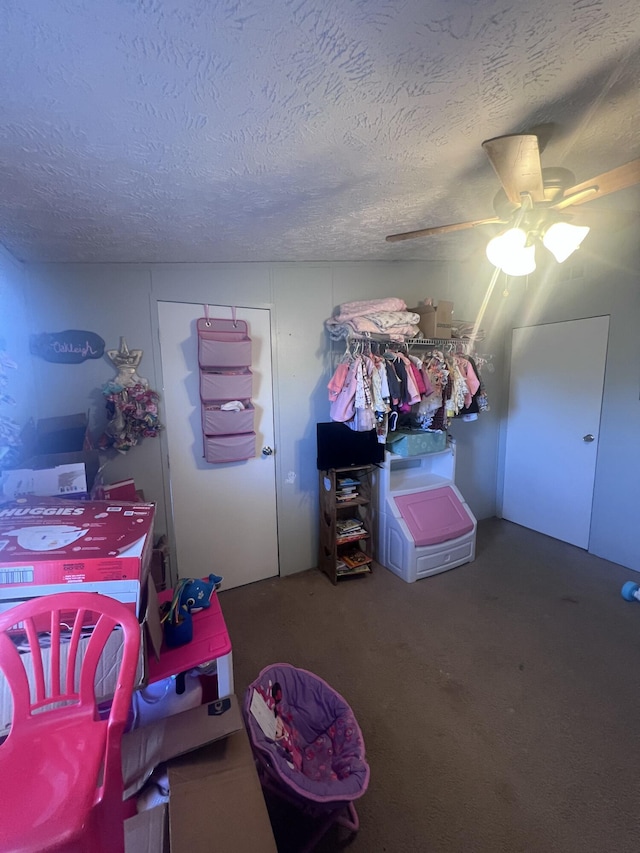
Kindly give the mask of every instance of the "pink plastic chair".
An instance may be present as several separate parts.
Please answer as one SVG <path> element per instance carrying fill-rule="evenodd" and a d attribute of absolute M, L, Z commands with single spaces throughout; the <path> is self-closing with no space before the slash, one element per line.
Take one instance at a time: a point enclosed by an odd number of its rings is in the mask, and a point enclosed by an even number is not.
<path fill-rule="evenodd" d="M 15 607 L 0 615 L 0 670 L 7 679 L 13 698 L 13 716 L 10 732 L 0 747 L 0 853 L 124 853 L 124 825 L 121 739 L 130 706 L 140 646 L 140 627 L 133 612 L 114 599 L 95 593 L 72 592 L 36 598 Z M 108 719 L 101 720 L 97 710 L 94 683 L 97 666 L 108 637 L 117 625 L 123 631 L 123 654 L 116 689 Z M 14 639 L 21 631 L 33 659 L 33 675 L 30 681 L 24 666 L 25 655 L 19 653 Z M 80 640 L 88 625 L 93 625 L 81 663 L 78 654 Z M 72 625 L 65 667 L 60 633 Z M 43 655 L 38 634 L 50 633 L 50 651 Z"/>

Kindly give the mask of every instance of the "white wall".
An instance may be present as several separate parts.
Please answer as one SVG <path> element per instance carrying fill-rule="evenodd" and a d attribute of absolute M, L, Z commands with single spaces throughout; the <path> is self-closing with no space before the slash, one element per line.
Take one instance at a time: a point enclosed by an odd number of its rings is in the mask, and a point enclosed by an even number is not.
<path fill-rule="evenodd" d="M 161 372 L 157 359 L 157 299 L 272 307 L 274 328 L 274 390 L 277 424 L 277 489 L 281 568 L 283 575 L 316 565 L 317 525 L 315 422 L 328 419 L 326 385 L 331 371 L 323 322 L 339 302 L 397 294 L 411 304 L 427 296 L 454 300 L 457 319 L 474 319 L 491 282 L 491 268 L 483 262 L 454 265 L 421 262 L 357 263 L 114 265 L 30 266 L 28 326 L 33 333 L 74 327 L 94 330 L 113 348 L 124 334 L 130 346 L 145 349 L 141 372 L 160 390 Z M 458 484 L 479 519 L 495 514 L 496 472 L 503 462 L 499 434 L 505 423 L 508 340 L 514 326 L 611 314 L 610 338 L 594 499 L 590 549 L 594 554 L 640 570 L 640 554 L 634 534 L 637 508 L 640 504 L 640 337 L 637 330 L 640 319 L 639 256 L 634 234 L 627 232 L 598 245 L 594 234 L 579 253 L 584 262 L 585 277 L 566 280 L 513 281 L 509 298 L 503 299 L 501 280 L 492 294 L 482 323 L 488 338 L 477 350 L 493 355 L 496 373 L 484 372 L 492 410 L 473 424 L 454 422 L 450 430 L 458 441 Z M 34 360 L 35 387 L 28 413 L 36 417 L 91 409 L 94 432 L 104 423 L 104 407 L 99 388 L 114 372 L 106 360 L 63 366 Z M 158 530 L 168 530 L 166 498 L 168 488 L 160 441 L 152 439 L 109 463 L 109 480 L 132 474 L 150 499 L 158 500 Z M 10 263 L 13 299 L 20 291 L 21 265 Z M 25 329 L 13 350 L 27 352 Z M 12 333 L 21 329 L 20 324 L 11 324 Z"/>
<path fill-rule="evenodd" d="M 317 488 L 315 422 L 330 419 L 326 387 L 330 374 L 327 337 L 322 324 L 338 304 L 347 301 L 393 295 L 403 297 L 410 305 L 427 296 L 455 301 L 457 317 L 472 318 L 482 301 L 486 282 L 473 280 L 467 271 L 442 263 L 374 263 L 91 265 L 42 265 L 30 267 L 30 304 L 39 306 L 33 331 L 54 331 L 72 327 L 94 330 L 105 339 L 108 348 L 117 347 L 122 334 L 129 346 L 145 350 L 140 370 L 155 389 L 162 390 L 157 337 L 157 300 L 165 300 L 272 308 L 273 336 L 277 495 L 281 574 L 288 574 L 317 565 Z M 36 416 L 63 414 L 90 408 L 94 432 L 99 432 L 104 424 L 104 406 L 99 389 L 114 373 L 107 359 L 68 366 L 36 362 Z M 475 424 L 455 424 L 460 450 L 457 481 L 478 518 L 495 513 L 495 461 L 497 453 L 498 398 L 495 410 Z M 158 531 L 171 529 L 168 516 L 168 484 L 160 439 L 147 439 L 127 456 L 111 460 L 106 474 L 110 481 L 132 475 L 147 497 L 158 501 Z M 486 376 L 490 393 L 498 394 L 498 374 Z M 494 347 L 499 364 L 501 343 L 494 334 L 487 346 Z M 494 299 L 486 320 L 500 303 Z"/>
<path fill-rule="evenodd" d="M 29 350 L 29 333 L 32 318 L 28 317 L 25 298 L 26 276 L 23 264 L 13 257 L 4 247 L 0 246 L 0 349 L 3 345 L 7 353 L 18 366 L 8 371 L 8 383 L 3 392 L 15 399 L 15 405 L 0 405 L 0 414 L 13 420 L 22 427 L 32 414 L 34 395 L 32 360 Z"/>

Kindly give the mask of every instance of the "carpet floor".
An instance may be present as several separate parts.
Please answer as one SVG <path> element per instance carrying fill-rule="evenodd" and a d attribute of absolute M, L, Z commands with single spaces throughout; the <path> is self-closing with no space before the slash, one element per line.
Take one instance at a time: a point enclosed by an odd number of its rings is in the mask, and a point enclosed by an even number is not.
<path fill-rule="evenodd" d="M 640 848 L 637 724 L 640 718 L 640 604 L 624 602 L 619 592 L 623 581 L 639 578 L 635 573 L 561 542 L 495 518 L 479 523 L 476 562 L 409 585 L 381 567 L 371 575 L 342 581 L 336 588 L 317 569 L 221 592 L 220 598 L 233 646 L 237 695 L 241 696 L 263 666 L 282 660 L 312 671 L 332 685 L 351 705 L 363 731 L 371 773 L 369 789 L 357 804 L 362 827 L 348 849 L 356 853 L 636 853 Z M 289 809 L 269 801 L 278 847 L 282 853 L 298 850 L 310 826 Z M 344 840 L 340 830 L 332 829 L 318 847 L 318 853 L 338 850 Z"/>

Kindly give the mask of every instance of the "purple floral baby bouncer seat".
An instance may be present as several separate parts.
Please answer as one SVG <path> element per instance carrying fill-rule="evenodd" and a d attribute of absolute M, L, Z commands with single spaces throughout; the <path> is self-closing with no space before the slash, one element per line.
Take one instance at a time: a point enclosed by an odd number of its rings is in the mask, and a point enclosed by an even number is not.
<path fill-rule="evenodd" d="M 369 780 L 369 767 L 365 759 L 365 749 L 361 731 L 352 710 L 345 700 L 322 679 L 312 673 L 285 663 L 277 663 L 263 669 L 246 691 L 244 709 L 249 737 L 263 787 L 291 803 L 307 815 L 320 819 L 318 828 L 304 850 L 311 852 L 333 823 L 338 823 L 355 834 L 359 828 L 359 820 L 353 802 L 365 793 Z"/>

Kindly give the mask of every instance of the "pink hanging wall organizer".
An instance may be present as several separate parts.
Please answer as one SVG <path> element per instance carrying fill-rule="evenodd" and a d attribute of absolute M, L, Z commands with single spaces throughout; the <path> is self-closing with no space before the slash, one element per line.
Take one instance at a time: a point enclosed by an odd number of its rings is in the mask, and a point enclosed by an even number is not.
<path fill-rule="evenodd" d="M 256 456 L 255 410 L 251 402 L 253 377 L 251 371 L 252 345 L 246 320 L 236 320 L 233 308 L 233 319 L 209 318 L 207 305 L 205 307 L 205 317 L 197 320 L 198 351 L 204 456 L 208 463 L 226 463 L 246 460 Z"/>

